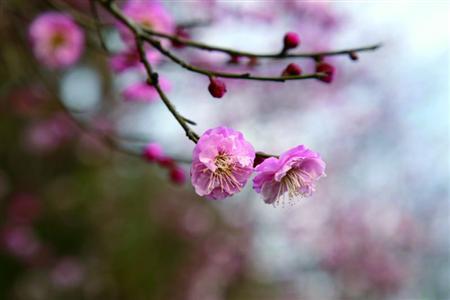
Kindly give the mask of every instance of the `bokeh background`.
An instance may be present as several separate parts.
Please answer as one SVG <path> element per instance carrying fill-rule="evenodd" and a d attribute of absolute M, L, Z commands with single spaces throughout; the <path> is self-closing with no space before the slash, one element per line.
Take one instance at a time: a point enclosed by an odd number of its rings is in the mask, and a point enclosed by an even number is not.
<path fill-rule="evenodd" d="M 340 49 L 383 42 L 382 49 L 361 54 L 357 63 L 344 56 L 328 60 L 336 67 L 335 81 L 328 85 L 317 80 L 273 83 L 225 80 L 229 91 L 220 101 L 209 96 L 207 78 L 189 72 L 170 62 L 162 62 L 157 70 L 172 83 L 168 95 L 182 113 L 197 122 L 197 133 L 222 124 L 242 131 L 255 148 L 276 154 L 301 143 L 320 153 L 327 164 L 327 177 L 320 180 L 316 193 L 292 206 L 276 207 L 265 204 L 249 186 L 237 196 L 221 201 L 209 201 L 196 196 L 189 182 L 182 186 L 171 184 L 166 171 L 135 157 L 130 157 L 102 142 L 102 132 L 115 132 L 120 148 L 137 150 L 151 140 L 162 144 L 167 154 L 189 158 L 193 146 L 161 103 L 135 103 L 123 101 L 119 89 L 141 77 L 133 71 L 115 76 L 108 67 L 108 57 L 98 49 L 98 37 L 86 27 L 88 46 L 78 65 L 63 71 L 48 71 L 33 58 L 26 35 L 29 23 L 42 11 L 70 8 L 89 15 L 86 1 L 32 1 L 10 0 L 0 1 L 0 233 L 0 299 L 290 299 L 392 299 L 407 300 L 450 299 L 449 179 L 449 2 L 427 1 L 408 3 L 383 2 L 223 1 L 167 1 L 163 3 L 177 22 L 208 21 L 202 26 L 189 29 L 191 37 L 208 43 L 261 52 L 278 50 L 285 31 L 296 31 L 302 38 L 302 51 Z M 231 70 L 243 68 L 264 74 L 279 74 L 287 62 L 260 61 L 255 67 L 226 65 L 227 57 L 190 49 L 175 50 L 193 63 Z M 104 27 L 102 33 L 112 52 L 122 46 L 114 28 Z M 313 61 L 296 60 L 307 71 L 313 72 Z M 111 21 L 103 11 L 102 20 Z"/>

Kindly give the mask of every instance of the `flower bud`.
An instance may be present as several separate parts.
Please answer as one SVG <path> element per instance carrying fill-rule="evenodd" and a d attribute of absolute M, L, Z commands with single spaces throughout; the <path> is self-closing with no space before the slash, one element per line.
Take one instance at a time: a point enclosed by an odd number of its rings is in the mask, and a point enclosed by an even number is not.
<path fill-rule="evenodd" d="M 333 80 L 335 70 L 334 66 L 331 65 L 325 62 L 321 62 L 316 64 L 316 72 L 319 73 L 324 73 L 327 75 L 324 77 L 318 78 L 319 80 L 327 83 L 331 83 Z"/>
<path fill-rule="evenodd" d="M 185 39 L 189 39 L 190 37 L 189 33 L 187 32 L 185 28 L 178 26 L 177 26 L 175 30 L 175 34 L 178 38 Z M 179 49 L 185 47 L 185 45 L 183 42 L 179 41 L 172 40 L 172 46 Z"/>
<path fill-rule="evenodd" d="M 161 156 L 157 161 L 158 165 L 164 168 L 169 168 L 169 169 L 174 167 L 175 165 L 175 164 L 174 160 L 170 157 L 166 156 Z"/>
<path fill-rule="evenodd" d="M 229 64 L 239 64 L 240 62 L 241 57 L 238 55 L 231 55 L 229 60 L 228 63 Z"/>
<path fill-rule="evenodd" d="M 224 82 L 218 79 L 210 77 L 210 83 L 208 87 L 208 89 L 211 95 L 216 98 L 221 98 L 227 91 L 226 87 Z"/>
<path fill-rule="evenodd" d="M 159 144 L 155 143 L 150 143 L 145 146 L 143 153 L 144 157 L 147 161 L 152 162 L 159 161 L 163 156 L 163 152 L 162 148 Z"/>
<path fill-rule="evenodd" d="M 301 75 L 302 71 L 302 70 L 299 66 L 299 65 L 294 63 L 290 63 L 290 64 L 286 66 L 286 67 L 283 71 L 281 75 L 284 76 L 296 76 Z"/>
<path fill-rule="evenodd" d="M 350 59 L 354 61 L 358 60 L 358 56 L 357 53 L 352 51 L 352 52 L 349 53 L 349 55 Z"/>
<path fill-rule="evenodd" d="M 184 184 L 186 180 L 186 176 L 184 170 L 180 167 L 176 166 L 172 168 L 171 169 L 169 175 L 171 181 L 176 184 Z"/>
<path fill-rule="evenodd" d="M 283 42 L 284 42 L 283 50 L 285 51 L 286 50 L 295 48 L 300 44 L 300 40 L 299 35 L 293 32 L 289 32 L 285 34 Z"/>
<path fill-rule="evenodd" d="M 258 65 L 259 63 L 259 61 L 257 57 L 249 57 L 248 64 L 247 62 L 248 67 L 254 67 Z"/>

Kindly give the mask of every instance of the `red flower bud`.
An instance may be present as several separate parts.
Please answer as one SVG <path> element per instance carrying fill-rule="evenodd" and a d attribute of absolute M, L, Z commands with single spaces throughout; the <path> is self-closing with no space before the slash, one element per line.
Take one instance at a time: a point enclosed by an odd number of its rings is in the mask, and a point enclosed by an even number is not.
<path fill-rule="evenodd" d="M 249 67 L 253 67 L 258 65 L 259 63 L 258 58 L 256 57 L 249 57 L 248 63 L 247 64 Z"/>
<path fill-rule="evenodd" d="M 302 71 L 302 70 L 299 66 L 299 65 L 294 63 L 290 63 L 290 64 L 286 66 L 286 67 L 283 71 L 281 75 L 284 76 L 294 76 L 301 75 Z"/>
<path fill-rule="evenodd" d="M 300 40 L 299 35 L 293 32 L 289 32 L 285 34 L 284 39 L 284 45 L 283 49 L 286 50 L 295 48 L 300 44 Z"/>
<path fill-rule="evenodd" d="M 349 55 L 350 59 L 354 61 L 358 60 L 358 56 L 356 52 L 350 52 Z"/>
<path fill-rule="evenodd" d="M 227 91 L 226 86 L 224 82 L 218 79 L 210 77 L 210 83 L 208 87 L 208 89 L 211 95 L 216 98 L 221 98 Z"/>
<path fill-rule="evenodd" d="M 165 156 L 164 157 L 160 157 L 157 161 L 158 165 L 162 167 L 169 168 L 169 169 L 174 167 L 175 165 L 175 163 L 173 159 L 169 157 Z"/>
<path fill-rule="evenodd" d="M 320 80 L 327 83 L 331 83 L 333 80 L 335 69 L 333 66 L 325 62 L 321 62 L 316 64 L 316 72 L 319 73 L 325 73 L 326 75 L 325 77 L 317 78 Z"/>
<path fill-rule="evenodd" d="M 170 170 L 169 176 L 171 181 L 176 184 L 184 184 L 186 180 L 186 176 L 185 173 L 183 169 L 177 166 Z"/>
<path fill-rule="evenodd" d="M 163 155 L 163 151 L 160 145 L 156 143 L 151 143 L 147 145 L 146 145 L 144 149 L 143 154 L 144 158 L 150 162 L 154 162 L 160 159 Z"/>
<path fill-rule="evenodd" d="M 185 28 L 177 26 L 175 30 L 175 35 L 179 38 L 185 39 L 189 39 L 190 37 L 189 33 L 185 30 Z M 185 44 L 179 41 L 172 40 L 172 46 L 176 48 L 184 48 L 185 46 Z"/>
<path fill-rule="evenodd" d="M 237 55 L 231 55 L 229 60 L 228 63 L 231 64 L 239 64 L 240 60 L 241 57 Z"/>

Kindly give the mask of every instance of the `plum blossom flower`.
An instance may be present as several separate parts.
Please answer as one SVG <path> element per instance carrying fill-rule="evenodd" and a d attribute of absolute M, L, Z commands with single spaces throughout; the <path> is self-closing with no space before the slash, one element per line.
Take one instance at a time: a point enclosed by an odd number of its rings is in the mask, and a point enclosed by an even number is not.
<path fill-rule="evenodd" d="M 84 49 L 84 33 L 77 24 L 73 21 L 71 17 L 61 13 L 51 12 L 47 12 L 38 16 L 32 23 L 29 28 L 29 35 L 32 45 L 34 54 L 39 61 L 48 67 L 53 69 L 64 68 L 74 64 L 80 57 Z"/>
<path fill-rule="evenodd" d="M 193 162 L 191 168 L 191 180 L 197 194 L 214 200 L 223 199 L 241 191 L 253 171 L 253 164 L 255 157 L 255 151 L 252 145 L 246 141 L 241 133 L 230 128 L 221 127 L 207 130 L 200 138 L 193 151 Z"/>
<path fill-rule="evenodd" d="M 124 14 L 132 19 L 140 25 L 146 28 L 161 32 L 172 33 L 175 27 L 172 18 L 159 0 L 130 0 L 125 3 L 123 10 Z M 119 23 L 119 30 L 123 39 L 127 43 L 134 42 L 133 36 L 127 27 Z"/>
<path fill-rule="evenodd" d="M 110 66 L 113 71 L 117 73 L 121 73 L 129 69 L 134 68 L 141 67 L 142 70 L 145 70 L 143 65 L 140 62 L 140 58 L 139 53 L 135 47 L 129 47 L 121 52 L 111 57 L 110 62 Z M 158 64 L 161 60 L 162 57 L 160 53 L 154 50 L 146 50 L 146 57 L 148 61 L 152 64 Z"/>
<path fill-rule="evenodd" d="M 154 86 L 150 85 L 146 81 L 141 81 L 128 86 L 123 90 L 122 95 L 126 101 L 146 102 L 150 102 L 149 103 L 157 101 L 159 99 L 159 95 L 157 91 Z M 166 79 L 159 77 L 159 84 L 162 90 L 166 91 L 170 90 L 170 83 Z"/>
<path fill-rule="evenodd" d="M 253 181 L 255 191 L 263 195 L 265 203 L 270 204 L 276 204 L 281 201 L 287 195 L 290 200 L 297 196 L 301 196 L 305 197 L 310 196 L 315 189 L 315 183 L 320 177 L 325 176 L 325 164 L 318 154 L 300 145 L 281 154 L 279 158 L 271 157 L 265 160 L 254 169 L 257 173 Z"/>

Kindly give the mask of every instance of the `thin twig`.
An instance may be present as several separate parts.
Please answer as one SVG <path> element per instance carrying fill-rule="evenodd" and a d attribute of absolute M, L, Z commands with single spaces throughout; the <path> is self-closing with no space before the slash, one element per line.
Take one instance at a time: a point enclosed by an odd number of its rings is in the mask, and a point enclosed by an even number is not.
<path fill-rule="evenodd" d="M 108 53 L 110 52 L 107 47 L 102 34 L 101 29 L 101 25 L 99 16 L 96 3 L 94 0 L 89 0 L 90 9 L 92 14 L 95 19 L 95 30 L 97 34 L 101 46 L 104 51 Z"/>
<path fill-rule="evenodd" d="M 382 43 L 367 46 L 347 49 L 330 51 L 295 53 L 289 53 L 289 52 L 281 54 L 280 52 L 274 53 L 256 53 L 217 46 L 214 46 L 189 39 L 183 38 L 178 36 L 157 31 L 148 28 L 140 27 L 144 32 L 150 35 L 163 38 L 195 48 L 210 51 L 220 52 L 228 54 L 231 56 L 238 56 L 258 58 L 278 59 L 293 58 L 313 58 L 329 56 L 344 55 L 348 55 L 352 53 L 369 51 L 373 51 L 381 47 Z"/>
<path fill-rule="evenodd" d="M 182 67 L 192 72 L 202 74 L 209 77 L 218 77 L 234 79 L 256 80 L 261 81 L 269 81 L 282 82 L 292 80 L 317 79 L 326 76 L 326 74 L 320 73 L 309 74 L 292 76 L 256 76 L 249 73 L 233 73 L 217 71 L 209 70 L 194 66 L 186 62 L 161 45 L 160 41 L 153 39 L 145 35 L 140 38 L 148 42 L 161 53 Z"/>
<path fill-rule="evenodd" d="M 184 130 L 188 138 L 195 143 L 197 143 L 199 139 L 198 134 L 190 128 L 186 118 L 180 115 L 171 102 L 162 90 L 158 81 L 158 74 L 152 70 L 152 66 L 146 57 L 144 47 L 144 41 L 141 29 L 137 26 L 122 13 L 113 2 L 98 0 L 108 11 L 133 32 L 135 39 L 141 62 L 144 66 L 147 74 L 147 83 L 156 89 L 161 99 L 168 109 Z M 267 153 L 257 152 L 256 157 L 266 158 L 275 155 L 265 154 Z"/>

